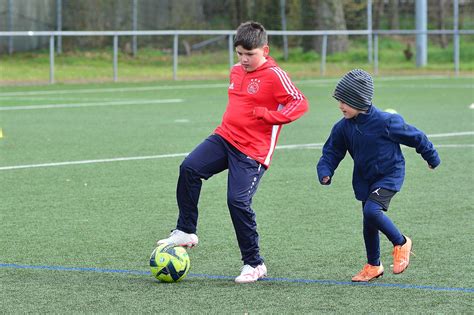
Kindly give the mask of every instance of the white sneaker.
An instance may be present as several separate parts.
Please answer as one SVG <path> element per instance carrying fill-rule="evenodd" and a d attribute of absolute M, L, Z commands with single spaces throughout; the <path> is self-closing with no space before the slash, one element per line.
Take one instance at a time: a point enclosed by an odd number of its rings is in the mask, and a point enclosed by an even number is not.
<path fill-rule="evenodd" d="M 267 269 L 264 263 L 261 264 L 254 268 L 249 265 L 244 265 L 241 270 L 241 274 L 237 277 L 235 278 L 235 282 L 238 283 L 251 283 L 255 282 L 259 279 L 264 278 L 267 274 Z"/>
<path fill-rule="evenodd" d="M 157 241 L 157 245 L 166 244 L 164 243 L 174 246 L 180 246 L 190 248 L 197 246 L 198 242 L 198 238 L 196 234 L 194 234 L 186 233 L 177 229 L 176 229 L 174 230 L 173 230 L 168 238 Z"/>

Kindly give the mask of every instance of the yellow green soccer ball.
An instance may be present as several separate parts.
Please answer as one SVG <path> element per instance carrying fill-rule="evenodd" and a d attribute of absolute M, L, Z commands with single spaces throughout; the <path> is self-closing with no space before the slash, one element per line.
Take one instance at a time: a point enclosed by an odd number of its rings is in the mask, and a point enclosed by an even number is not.
<path fill-rule="evenodd" d="M 385 112 L 387 112 L 393 114 L 397 114 L 397 111 L 396 110 L 391 108 L 387 108 L 386 110 L 385 108 Z"/>
<path fill-rule="evenodd" d="M 157 279 L 163 282 L 178 282 L 185 278 L 189 271 L 190 267 L 190 260 L 187 252 L 184 247 L 177 246 L 173 246 L 166 244 L 162 244 L 153 250 L 150 259 L 151 274 Z"/>

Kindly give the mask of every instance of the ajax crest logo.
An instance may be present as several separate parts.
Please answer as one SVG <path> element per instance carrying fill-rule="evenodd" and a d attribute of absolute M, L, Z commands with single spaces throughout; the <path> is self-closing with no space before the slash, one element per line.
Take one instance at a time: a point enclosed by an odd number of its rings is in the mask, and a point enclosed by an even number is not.
<path fill-rule="evenodd" d="M 259 88 L 259 86 L 260 80 L 256 79 L 251 79 L 251 80 L 247 88 L 247 92 L 250 94 L 256 94 L 258 92 Z"/>

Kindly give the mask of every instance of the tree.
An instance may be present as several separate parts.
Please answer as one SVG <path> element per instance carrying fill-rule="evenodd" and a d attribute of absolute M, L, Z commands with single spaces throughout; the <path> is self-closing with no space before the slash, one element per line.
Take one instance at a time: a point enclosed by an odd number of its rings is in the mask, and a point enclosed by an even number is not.
<path fill-rule="evenodd" d="M 446 0 L 438 0 L 437 3 L 437 20 L 436 18 L 437 24 L 436 22 L 437 29 L 442 30 L 445 28 L 445 24 L 446 16 L 445 11 L 446 13 Z M 448 40 L 446 34 L 440 34 L 438 38 L 440 46 L 443 48 L 446 48 L 448 44 Z"/>
<path fill-rule="evenodd" d="M 346 30 L 346 24 L 343 7 L 343 3 L 340 1 L 322 0 L 309 0 L 301 2 L 302 22 L 306 29 L 327 30 Z M 347 35 L 338 35 L 336 36 L 330 36 L 328 39 L 327 53 L 331 53 L 348 50 L 348 40 Z M 304 51 L 315 50 L 320 52 L 321 44 L 323 39 L 321 35 L 310 39 L 304 39 L 303 46 Z"/>
<path fill-rule="evenodd" d="M 381 20 L 384 14 L 384 0 L 375 0 L 377 1 L 374 1 L 373 9 L 374 7 L 373 22 L 373 29 L 377 30 L 381 29 Z"/>
<path fill-rule="evenodd" d="M 398 30 L 400 28 L 399 17 L 399 0 L 391 0 L 390 3 L 390 15 L 389 17 L 390 29 L 394 30 Z"/>

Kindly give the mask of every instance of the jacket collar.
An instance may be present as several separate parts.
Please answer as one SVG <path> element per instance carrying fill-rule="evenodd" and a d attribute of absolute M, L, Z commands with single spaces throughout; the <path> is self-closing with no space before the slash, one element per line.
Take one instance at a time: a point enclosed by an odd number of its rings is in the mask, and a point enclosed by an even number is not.
<path fill-rule="evenodd" d="M 374 105 L 373 105 L 371 106 L 370 106 L 366 113 L 361 113 L 354 118 L 352 119 L 355 123 L 362 124 L 369 120 L 373 115 L 377 109 L 376 109 Z"/>

